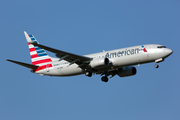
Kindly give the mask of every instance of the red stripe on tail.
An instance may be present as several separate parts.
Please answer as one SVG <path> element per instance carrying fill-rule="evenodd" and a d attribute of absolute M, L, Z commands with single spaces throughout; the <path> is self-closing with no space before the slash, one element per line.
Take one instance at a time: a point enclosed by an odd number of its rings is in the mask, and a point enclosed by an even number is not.
<path fill-rule="evenodd" d="M 31 54 L 31 59 L 38 57 L 39 57 L 38 54 L 33 54 L 32 56 Z"/>
<path fill-rule="evenodd" d="M 34 48 L 30 48 L 29 51 L 32 52 L 37 50 L 33 47 Z"/>
<path fill-rule="evenodd" d="M 50 59 L 45 59 L 33 62 L 31 63 L 34 65 L 35 65 L 48 62 L 52 62 L 53 61 L 49 58 Z"/>

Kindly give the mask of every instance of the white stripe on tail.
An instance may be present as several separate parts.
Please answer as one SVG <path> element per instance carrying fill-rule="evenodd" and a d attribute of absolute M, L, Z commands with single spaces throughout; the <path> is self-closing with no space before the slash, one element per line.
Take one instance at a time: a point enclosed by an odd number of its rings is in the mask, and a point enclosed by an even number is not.
<path fill-rule="evenodd" d="M 35 46 L 31 44 L 33 42 L 38 44 L 38 42 L 34 36 L 33 35 L 29 35 L 24 31 L 25 36 L 27 40 L 29 48 L 31 59 L 33 65 L 37 65 L 40 66 L 39 69 L 38 69 L 34 71 L 38 71 L 44 69 L 48 66 L 48 67 L 52 67 L 52 60 L 50 56 L 45 52 L 45 50 L 39 47 Z"/>

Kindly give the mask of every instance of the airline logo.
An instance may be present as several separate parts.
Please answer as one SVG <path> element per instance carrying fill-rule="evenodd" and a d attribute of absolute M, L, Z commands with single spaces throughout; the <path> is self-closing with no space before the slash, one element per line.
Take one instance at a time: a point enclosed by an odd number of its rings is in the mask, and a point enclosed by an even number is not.
<path fill-rule="evenodd" d="M 144 46 L 142 44 L 141 48 L 142 47 L 144 52 L 148 52 Z"/>
<path fill-rule="evenodd" d="M 114 52 L 110 52 L 112 53 L 107 52 L 105 56 L 107 58 L 112 58 L 124 56 L 132 55 L 137 54 L 141 51 L 146 52 L 148 52 L 146 48 L 142 45 L 142 47 L 141 45 L 142 49 L 138 48 L 132 49 L 126 49 L 122 51 Z"/>
<path fill-rule="evenodd" d="M 38 71 L 44 69 L 48 67 L 48 68 L 52 67 L 52 61 L 51 59 L 44 50 L 44 49 L 41 48 L 33 45 L 29 43 L 28 43 L 30 54 L 33 66 L 34 65 L 36 65 L 41 66 L 37 69 L 33 70 L 33 72 Z M 39 43 L 38 42 L 33 35 L 29 35 L 30 39 L 35 43 Z"/>
<path fill-rule="evenodd" d="M 138 52 L 142 50 L 138 48 L 134 48 L 136 49 L 126 49 L 122 51 L 114 52 L 110 52 L 112 53 L 106 52 L 108 53 L 104 56 L 107 58 L 112 58 L 124 56 L 136 54 L 140 53 Z"/>

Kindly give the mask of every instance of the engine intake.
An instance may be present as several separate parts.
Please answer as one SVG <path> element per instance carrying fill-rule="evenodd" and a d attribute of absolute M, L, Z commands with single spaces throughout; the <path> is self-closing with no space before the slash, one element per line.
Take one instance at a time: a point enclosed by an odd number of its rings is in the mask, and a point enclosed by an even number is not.
<path fill-rule="evenodd" d="M 131 76 L 136 74 L 137 72 L 136 68 L 134 67 L 126 67 L 124 68 L 123 68 L 119 70 L 118 71 L 118 76 L 123 77 Z"/>
<path fill-rule="evenodd" d="M 95 59 L 90 62 L 90 66 L 93 68 L 103 67 L 104 66 L 108 66 L 109 64 L 109 59 L 107 58 L 98 58 L 96 59 Z"/>

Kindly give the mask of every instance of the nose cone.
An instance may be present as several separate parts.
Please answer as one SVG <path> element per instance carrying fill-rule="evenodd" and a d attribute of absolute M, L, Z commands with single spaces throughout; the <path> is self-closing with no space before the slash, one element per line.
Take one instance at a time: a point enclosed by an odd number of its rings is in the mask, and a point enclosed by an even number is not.
<path fill-rule="evenodd" d="M 170 49 L 166 48 L 165 52 L 167 55 L 168 56 L 172 54 L 174 52 Z"/>

